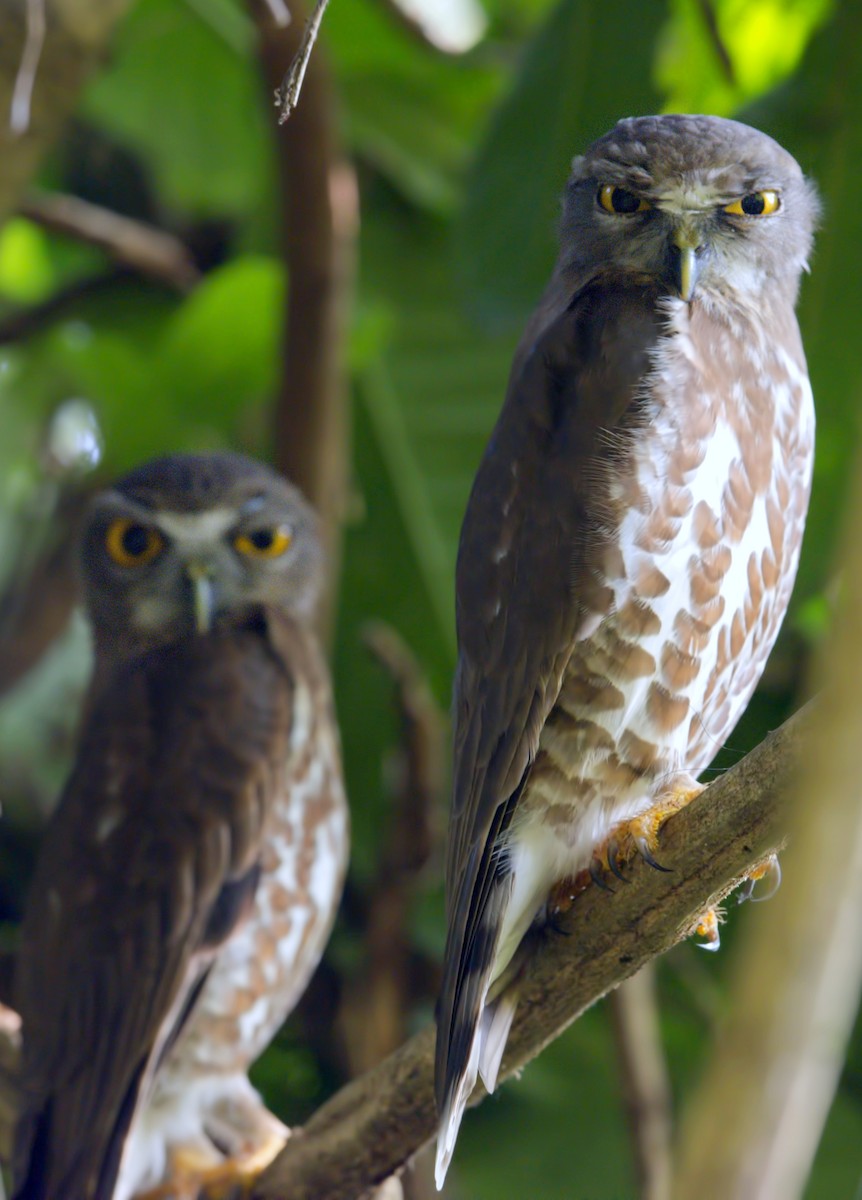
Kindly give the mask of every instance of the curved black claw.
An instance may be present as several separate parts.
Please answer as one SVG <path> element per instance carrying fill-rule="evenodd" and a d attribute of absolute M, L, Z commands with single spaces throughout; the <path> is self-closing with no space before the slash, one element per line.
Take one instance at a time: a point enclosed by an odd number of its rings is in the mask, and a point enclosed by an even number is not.
<path fill-rule="evenodd" d="M 554 934 L 564 937 L 568 937 L 572 936 L 572 930 L 565 929 L 560 922 L 562 915 L 561 911 L 556 913 L 549 913 L 546 923 L 547 928 L 551 930 Z"/>
<path fill-rule="evenodd" d="M 618 863 L 618 847 L 613 843 L 609 843 L 607 850 L 608 863 L 611 871 L 620 881 L 627 884 L 630 882 L 624 875 Z"/>
<path fill-rule="evenodd" d="M 646 863 L 652 868 L 664 873 L 672 873 L 672 869 L 665 867 L 657 861 L 650 850 L 648 845 L 639 841 L 637 844 L 641 856 Z"/>
<path fill-rule="evenodd" d="M 603 876 L 601 863 L 595 858 L 592 858 L 589 867 L 589 873 L 594 884 L 602 890 L 612 894 L 616 891 L 606 881 Z"/>

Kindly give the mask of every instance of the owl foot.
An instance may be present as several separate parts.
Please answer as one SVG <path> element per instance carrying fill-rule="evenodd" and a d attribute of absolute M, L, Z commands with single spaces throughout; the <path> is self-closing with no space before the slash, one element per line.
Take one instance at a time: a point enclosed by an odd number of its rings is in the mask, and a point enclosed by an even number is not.
<path fill-rule="evenodd" d="M 579 895 L 586 891 L 592 880 L 590 870 L 584 870 L 573 876 L 567 877 L 560 881 L 550 890 L 546 906 L 548 923 L 555 928 L 557 919 L 569 911 Z M 614 890 L 602 880 L 598 885 L 608 891 Z M 565 932 L 561 928 L 558 932 Z"/>
<path fill-rule="evenodd" d="M 210 1170 L 200 1179 L 198 1200 L 249 1200 L 257 1180 L 282 1149 L 287 1139 L 287 1129 L 282 1126 L 284 1134 L 280 1136 L 275 1130 L 264 1144 L 257 1146 L 253 1153 L 227 1159 L 217 1167 Z"/>
<path fill-rule="evenodd" d="M 657 870 L 665 872 L 670 871 L 655 858 L 659 832 L 665 821 L 684 807 L 703 791 L 704 787 L 687 776 L 685 784 L 677 786 L 661 794 L 650 808 L 638 816 L 615 827 L 608 838 L 595 849 L 588 868 L 560 881 L 549 892 L 546 908 L 548 921 L 552 926 L 557 918 L 569 911 L 577 897 L 592 883 L 604 890 L 611 892 L 615 890 L 606 877 L 610 874 L 627 885 L 629 881 L 622 870 L 638 857 Z M 718 939 L 717 924 L 714 938 Z"/>
<path fill-rule="evenodd" d="M 714 953 L 720 949 L 720 931 L 719 926 L 721 914 L 717 908 L 711 907 L 701 914 L 694 931 L 695 935 L 704 939 L 704 941 L 696 943 L 700 948 Z"/>
<path fill-rule="evenodd" d="M 138 1193 L 134 1200 L 248 1200 L 260 1175 L 282 1149 L 286 1141 L 287 1129 L 279 1123 L 281 1133 L 274 1131 L 265 1143 L 257 1145 L 253 1151 L 227 1158 L 218 1155 L 216 1151 L 194 1143 L 176 1147 L 171 1151 L 168 1172 L 168 1181 L 153 1189 Z"/>
<path fill-rule="evenodd" d="M 754 868 L 747 876 L 737 892 L 738 903 L 743 903 L 749 900 L 759 902 L 771 899 L 776 893 L 781 884 L 782 874 L 779 860 L 777 854 L 772 854 L 765 861 Z M 758 896 L 753 894 L 757 883 L 762 880 L 766 880 L 766 887 Z"/>
<path fill-rule="evenodd" d="M 659 862 L 655 855 L 660 831 L 665 822 L 699 795 L 705 788 L 687 778 L 687 782 L 662 793 L 646 811 L 635 817 L 616 826 L 606 840 L 595 849 L 590 871 L 593 880 L 597 882 L 603 873 L 609 872 L 624 882 L 628 882 L 623 873 L 623 868 L 639 857 L 656 870 L 666 872 L 670 870 Z"/>
<path fill-rule="evenodd" d="M 201 1182 L 208 1172 L 221 1165 L 222 1158 L 213 1147 L 203 1142 L 190 1142 L 169 1152 L 169 1164 L 166 1171 L 166 1181 L 151 1189 L 136 1192 L 133 1200 L 196 1200 L 200 1190 Z"/>

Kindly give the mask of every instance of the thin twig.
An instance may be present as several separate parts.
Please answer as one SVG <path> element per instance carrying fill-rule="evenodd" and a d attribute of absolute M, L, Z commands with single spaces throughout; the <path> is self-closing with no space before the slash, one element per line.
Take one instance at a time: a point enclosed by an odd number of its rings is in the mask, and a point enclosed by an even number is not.
<path fill-rule="evenodd" d="M 300 45 L 280 85 L 275 91 L 275 105 L 279 110 L 278 122 L 283 125 L 297 107 L 307 68 L 325 11 L 330 0 L 317 0 L 313 11 L 306 24 Z"/>
<path fill-rule="evenodd" d="M 623 1096 L 633 1146 L 640 1200 L 669 1200 L 672 1168 L 671 1145 L 672 1126 L 670 1081 L 661 1041 L 654 966 L 649 964 L 613 992 L 609 998 L 619 1062 Z"/>
<path fill-rule="evenodd" d="M 20 97 L 32 71 L 34 37 L 30 37 L 31 50 L 23 62 L 21 48 L 26 45 L 35 13 L 21 0 L 11 3 L 0 3 L 0 111 L 9 114 L 9 119 L 0 119 L 0 160 L 4 164 L 0 176 L 0 221 L 4 220 L 15 207 L 34 174 L 41 158 L 59 133 L 77 103 L 80 90 L 90 71 L 104 61 L 104 48 L 117 22 L 129 6 L 130 0 L 65 0 L 57 5 L 57 18 L 52 20 L 50 7 L 38 67 L 38 84 L 31 93 L 26 131 L 18 134 L 12 130 L 13 92 L 17 89 Z M 16 111 L 24 111 L 20 103 Z"/>
<path fill-rule="evenodd" d="M 46 31 L 45 0 L 27 0 L 27 14 L 26 37 L 14 86 L 10 111 L 10 129 L 17 137 L 26 132 L 30 125 L 32 96 L 37 72 L 43 49 Z"/>
<path fill-rule="evenodd" d="M 351 1076 L 369 1069 L 400 1045 L 405 1036 L 407 1020 L 415 999 L 412 994 L 412 952 L 408 927 L 410 907 L 418 877 L 431 855 L 434 836 L 434 816 L 442 790 L 444 752 L 441 718 L 415 657 L 394 629 L 378 621 L 363 629 L 363 640 L 392 679 L 401 729 L 398 778 L 393 791 L 393 811 L 368 900 L 363 941 L 366 947 L 365 966 L 348 990 L 341 1015 L 345 1030 Z"/>
<path fill-rule="evenodd" d="M 0 346 L 20 342 L 38 334 L 62 317 L 68 311 L 80 311 L 79 305 L 83 299 L 111 289 L 127 275 L 127 270 L 119 267 L 110 267 L 109 269 L 87 277 L 73 281 L 55 292 L 44 301 L 11 314 L 0 322 Z"/>
<path fill-rule="evenodd" d="M 27 195 L 19 207 L 20 214 L 47 229 L 95 246 L 105 251 L 115 262 L 181 292 L 187 292 L 199 282 L 201 276 L 188 249 L 180 239 L 169 233 L 68 194 L 33 191 Z"/>
<path fill-rule="evenodd" d="M 72 532 L 79 523 L 88 499 L 87 491 L 83 489 L 61 494 L 55 508 L 50 513 L 50 539 L 38 549 L 33 562 L 27 565 L 18 563 L 6 591 L 0 598 L 0 696 L 4 695 L 31 670 L 66 627 L 78 598 L 76 546 Z M 43 532 L 32 519 L 26 527 L 31 541 Z"/>
<path fill-rule="evenodd" d="M 699 0 L 699 5 L 708 37 L 713 48 L 722 71 L 728 83 L 735 86 L 736 80 L 733 62 L 729 51 L 722 37 L 718 24 L 718 18 L 712 0 Z"/>

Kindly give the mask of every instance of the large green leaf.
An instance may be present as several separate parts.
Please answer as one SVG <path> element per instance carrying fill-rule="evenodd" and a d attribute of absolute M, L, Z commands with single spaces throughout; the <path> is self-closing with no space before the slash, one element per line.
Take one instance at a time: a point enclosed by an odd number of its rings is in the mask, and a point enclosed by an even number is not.
<path fill-rule="evenodd" d="M 170 0 L 139 0 L 121 28 L 110 65 L 92 81 L 83 101 L 83 115 L 141 155 L 150 168 L 163 201 L 198 216 L 237 214 L 251 210 L 272 177 L 271 148 L 275 137 L 267 126 L 272 110 L 261 102 L 262 84 L 255 59 L 253 29 L 241 10 L 220 0 L 207 20 L 208 8 Z"/>
<path fill-rule="evenodd" d="M 473 165 L 458 233 L 459 265 L 471 307 L 486 321 L 511 325 L 520 322 L 539 296 L 555 257 L 556 213 L 572 157 L 624 115 L 655 111 L 659 103 L 651 81 L 653 47 L 665 17 L 665 5 L 656 2 L 631 6 L 621 20 L 619 7 L 600 0 L 562 0 L 526 51 L 512 90 L 497 112 Z"/>
<path fill-rule="evenodd" d="M 834 0 L 758 0 L 712 0 L 709 6 L 685 0 L 672 0 L 670 21 L 657 46 L 656 78 L 667 95 L 666 110 L 726 115 L 782 82 L 798 65 L 813 30 L 826 19 Z"/>
<path fill-rule="evenodd" d="M 343 0 L 328 11 L 323 43 L 337 71 L 343 98 L 342 110 L 348 142 L 361 159 L 368 162 L 413 203 L 436 212 L 450 212 L 459 197 L 460 178 L 476 138 L 503 81 L 501 66 L 488 56 L 473 55 L 467 62 L 436 52 L 408 33 L 376 0 Z"/>
<path fill-rule="evenodd" d="M 810 278 L 803 281 L 800 309 L 800 321 L 815 397 L 818 425 L 814 488 L 798 589 L 802 595 L 822 587 L 831 570 L 847 476 L 858 450 L 862 407 L 862 357 L 859 352 L 859 313 L 862 309 L 862 281 L 856 249 L 862 244 L 862 207 L 858 203 L 858 165 L 862 160 L 862 77 L 858 69 L 858 47 L 862 41 L 862 6 L 842 5 L 833 20 L 814 38 L 796 76 L 778 91 L 747 109 L 742 118 L 766 130 L 790 149 L 819 186 L 823 201 L 823 224 L 816 241 Z"/>

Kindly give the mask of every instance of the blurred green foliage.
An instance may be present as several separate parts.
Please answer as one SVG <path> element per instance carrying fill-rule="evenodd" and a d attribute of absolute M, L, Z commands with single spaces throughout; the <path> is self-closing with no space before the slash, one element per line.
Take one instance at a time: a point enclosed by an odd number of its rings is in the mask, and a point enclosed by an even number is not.
<path fill-rule="evenodd" d="M 388 620 L 409 643 L 445 711 L 454 661 L 452 578 L 459 526 L 471 479 L 502 398 L 514 340 L 553 262 L 556 207 L 570 158 L 621 115 L 661 109 L 739 114 L 779 138 L 821 184 L 825 221 L 800 306 L 818 410 L 819 444 L 811 518 L 793 609 L 760 691 L 719 762 L 734 762 L 797 704 L 805 655 L 829 623 L 833 550 L 862 407 L 862 364 L 855 327 L 862 304 L 862 205 L 862 6 L 816 0 L 715 0 L 712 6 L 688 0 L 608 4 L 590 0 L 485 0 L 489 28 L 473 50 L 453 58 L 420 43 L 377 0 L 335 0 L 327 17 L 321 48 L 333 65 L 345 147 L 359 170 L 362 215 L 357 292 L 349 349 L 352 400 L 351 518 L 347 528 L 333 661 L 356 837 L 350 894 L 360 897 L 374 874 L 393 799 L 386 766 L 399 738 L 388 682 L 361 644 L 362 627 L 371 617 Z M 41 449 L 52 412 L 72 396 L 90 403 L 102 427 L 106 478 L 159 451 L 226 446 L 268 456 L 285 279 L 277 245 L 276 126 L 255 58 L 255 28 L 239 0 L 138 0 L 80 105 L 74 126 L 44 168 L 42 184 L 71 191 L 214 246 L 214 267 L 185 299 L 128 277 L 88 289 L 26 341 L 0 348 L 0 581 L 8 592 L 51 530 Z M 611 1039 L 601 1008 L 579 1022 L 514 1084 L 465 1120 L 451 1194 L 501 1199 L 606 1200 L 635 1194 Z M 76 624 L 0 709 L 0 785 L 8 818 L 0 865 L 7 916 L 19 906 L 23 877 L 15 840 L 65 771 L 78 691 L 87 669 L 86 642 Z M 683 945 L 660 966 L 663 1030 L 678 1105 L 684 1103 L 721 1010 L 738 921 L 733 914 L 715 958 Z M 106 269 L 99 252 L 47 234 L 19 217 L 0 231 L 0 321 Z M 862 1179 L 862 1029 L 857 1029 L 808 1193 L 811 1200 L 856 1196 Z M 296 1021 L 258 1067 L 258 1080 L 289 1120 L 301 1120 L 339 1081 L 333 1064 L 314 1058 Z M 443 934 L 439 859 L 433 861 L 418 887 L 413 924 L 416 950 L 438 957 Z M 329 961 L 348 980 L 362 961 L 355 920 L 337 931 Z M 416 1021 L 431 1010 L 428 995 L 417 1000 Z"/>

